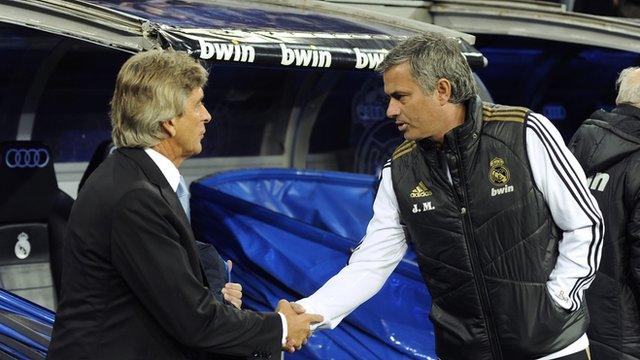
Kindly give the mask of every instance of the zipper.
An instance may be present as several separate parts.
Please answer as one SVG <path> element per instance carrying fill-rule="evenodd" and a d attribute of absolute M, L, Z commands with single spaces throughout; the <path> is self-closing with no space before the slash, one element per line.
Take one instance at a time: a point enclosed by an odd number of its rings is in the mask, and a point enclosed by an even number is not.
<path fill-rule="evenodd" d="M 462 205 L 460 208 L 460 214 L 462 218 L 463 226 L 463 235 L 468 249 L 470 253 L 470 262 L 473 270 L 472 274 L 476 288 L 478 292 L 483 313 L 487 329 L 487 334 L 490 343 L 493 360 L 502 360 L 499 342 L 495 334 L 497 334 L 493 320 L 492 313 L 489 304 L 489 297 L 481 268 L 475 239 L 472 228 L 466 193 L 463 191 L 459 195 L 452 180 L 452 185 L 457 202 Z M 456 138 L 453 147 L 455 151 L 457 166 L 459 173 L 459 181 L 464 184 L 466 183 L 459 149 Z"/>

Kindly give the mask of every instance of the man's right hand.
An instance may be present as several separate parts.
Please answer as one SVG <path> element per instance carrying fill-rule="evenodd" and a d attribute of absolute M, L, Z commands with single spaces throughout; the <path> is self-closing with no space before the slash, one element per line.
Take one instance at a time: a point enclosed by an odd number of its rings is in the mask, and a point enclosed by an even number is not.
<path fill-rule="evenodd" d="M 299 313 L 292 306 L 292 304 L 285 300 L 279 300 L 276 311 L 281 313 L 286 317 L 288 330 L 287 343 L 284 349 L 290 352 L 300 349 L 302 345 L 306 342 L 311 333 L 310 328 L 311 324 L 319 323 L 323 321 L 322 315 L 314 314 Z"/>

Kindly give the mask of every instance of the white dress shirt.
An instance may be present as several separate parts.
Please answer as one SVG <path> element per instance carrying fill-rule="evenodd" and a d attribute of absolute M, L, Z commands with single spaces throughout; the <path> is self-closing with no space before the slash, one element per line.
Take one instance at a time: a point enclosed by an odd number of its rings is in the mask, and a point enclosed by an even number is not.
<path fill-rule="evenodd" d="M 178 169 L 173 162 L 163 155 L 155 150 L 151 148 L 145 148 L 144 150 L 149 156 L 153 161 L 165 177 L 174 192 L 177 190 L 180 180 L 181 175 Z"/>

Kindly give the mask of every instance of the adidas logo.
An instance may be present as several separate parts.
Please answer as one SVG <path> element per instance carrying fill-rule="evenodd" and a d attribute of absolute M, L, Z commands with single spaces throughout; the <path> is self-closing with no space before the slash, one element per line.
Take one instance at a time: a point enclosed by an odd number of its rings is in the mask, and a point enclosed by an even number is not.
<path fill-rule="evenodd" d="M 432 193 L 421 180 L 418 185 L 411 191 L 410 196 L 411 198 L 426 197 L 432 195 Z"/>

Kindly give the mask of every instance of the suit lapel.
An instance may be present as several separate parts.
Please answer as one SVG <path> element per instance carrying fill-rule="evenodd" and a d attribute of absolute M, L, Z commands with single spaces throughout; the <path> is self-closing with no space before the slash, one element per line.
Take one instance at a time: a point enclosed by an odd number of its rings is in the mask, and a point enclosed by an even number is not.
<path fill-rule="evenodd" d="M 202 280 L 202 267 L 199 255 L 195 245 L 195 237 L 191 225 L 177 196 L 160 170 L 150 157 L 146 153 L 143 149 L 137 148 L 121 148 L 117 150 L 135 162 L 142 170 L 149 181 L 158 187 L 160 194 L 172 211 L 176 217 L 186 229 L 189 238 L 181 242 L 183 246 L 189 253 L 189 257 L 195 261 L 194 273 L 198 273 L 198 277 Z"/>

